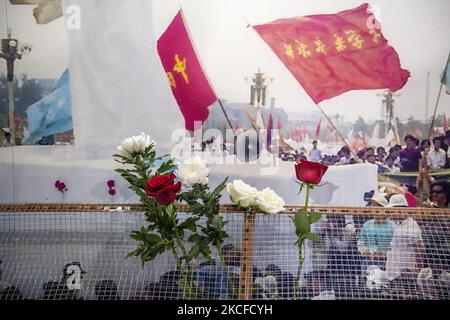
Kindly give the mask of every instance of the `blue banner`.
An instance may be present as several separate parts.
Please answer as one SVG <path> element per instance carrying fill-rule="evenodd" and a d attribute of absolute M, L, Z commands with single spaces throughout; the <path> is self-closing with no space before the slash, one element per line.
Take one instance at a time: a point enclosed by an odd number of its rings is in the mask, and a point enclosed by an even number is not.
<path fill-rule="evenodd" d="M 58 80 L 52 92 L 37 102 L 30 106 L 27 110 L 28 131 L 22 142 L 24 144 L 34 144 L 45 136 L 50 136 L 59 133 L 65 132 L 73 129 L 72 116 L 72 111 L 69 76 L 69 71 L 67 69 Z"/>

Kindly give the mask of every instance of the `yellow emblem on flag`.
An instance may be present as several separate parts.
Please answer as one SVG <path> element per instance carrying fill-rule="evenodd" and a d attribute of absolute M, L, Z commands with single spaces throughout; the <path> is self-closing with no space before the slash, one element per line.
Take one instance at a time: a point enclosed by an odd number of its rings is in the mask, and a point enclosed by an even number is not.
<path fill-rule="evenodd" d="M 167 72 L 167 74 L 166 74 L 170 85 L 171 87 L 175 87 L 176 89 L 176 82 L 172 73 L 173 72 Z"/>
<path fill-rule="evenodd" d="M 343 38 L 335 34 L 334 36 L 335 38 L 335 47 L 338 52 L 340 52 L 346 49 L 347 47 Z"/>
<path fill-rule="evenodd" d="M 353 30 L 348 30 L 344 33 L 347 34 L 347 39 L 350 44 L 355 47 L 359 49 L 361 49 L 364 41 L 359 33 Z"/>
<path fill-rule="evenodd" d="M 179 54 L 175 54 L 175 59 L 176 63 L 173 68 L 173 72 L 174 71 L 181 74 L 186 84 L 189 84 L 189 81 L 188 76 L 186 72 L 186 58 L 185 58 L 182 60 L 181 61 L 178 55 Z"/>
<path fill-rule="evenodd" d="M 317 53 L 321 53 L 326 55 L 327 54 L 326 51 L 325 44 L 318 38 L 316 38 L 315 42 L 314 42 L 316 46 L 316 51 Z"/>
<path fill-rule="evenodd" d="M 285 54 L 290 57 L 293 58 L 294 58 L 294 51 L 292 47 L 292 45 L 287 44 L 283 44 L 285 50 Z"/>
<path fill-rule="evenodd" d="M 309 57 L 311 54 L 311 53 L 308 49 L 307 51 L 308 46 L 307 44 L 300 42 L 296 40 L 296 41 L 298 44 L 297 49 L 297 53 L 299 56 L 303 56 L 305 58 Z"/>

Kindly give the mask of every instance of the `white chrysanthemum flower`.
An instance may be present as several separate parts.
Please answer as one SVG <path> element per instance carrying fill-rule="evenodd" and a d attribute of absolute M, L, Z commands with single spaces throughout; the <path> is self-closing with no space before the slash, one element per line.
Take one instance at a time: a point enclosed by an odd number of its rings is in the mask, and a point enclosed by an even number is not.
<path fill-rule="evenodd" d="M 272 189 L 268 188 L 265 188 L 265 189 L 259 192 L 258 193 L 256 197 L 255 202 L 259 209 L 266 213 L 270 213 L 274 214 L 284 210 L 284 207 L 285 203 L 283 199 L 275 193 Z"/>
<path fill-rule="evenodd" d="M 192 158 L 184 160 L 183 163 L 178 166 L 177 171 L 177 177 L 181 180 L 183 185 L 187 187 L 191 187 L 196 184 L 200 184 L 207 185 L 208 183 L 208 176 L 211 170 L 206 166 L 206 162 L 201 158 L 197 156 L 197 157 Z"/>
<path fill-rule="evenodd" d="M 255 199 L 258 192 L 256 188 L 252 187 L 245 183 L 241 180 L 235 180 L 231 183 L 227 183 L 227 190 L 229 195 L 232 202 L 244 208 L 247 208 L 255 205 Z"/>
<path fill-rule="evenodd" d="M 137 136 L 134 136 L 124 139 L 122 143 L 117 148 L 117 149 L 121 155 L 126 156 L 130 156 L 134 153 L 138 152 L 143 151 L 149 146 L 152 144 L 155 145 L 155 143 L 151 138 L 150 136 L 146 134 L 141 132 L 141 134 Z"/>

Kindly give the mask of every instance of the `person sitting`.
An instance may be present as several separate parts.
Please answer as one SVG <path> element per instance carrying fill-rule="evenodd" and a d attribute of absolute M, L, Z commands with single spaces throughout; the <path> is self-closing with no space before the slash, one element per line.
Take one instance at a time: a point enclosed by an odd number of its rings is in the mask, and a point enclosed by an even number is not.
<path fill-rule="evenodd" d="M 11 287 L 6 288 L 0 292 L 0 300 L 22 300 L 24 299 L 20 291 L 17 287 L 13 286 L 9 286 Z"/>
<path fill-rule="evenodd" d="M 4 147 L 8 147 L 12 146 L 11 139 L 11 132 L 10 134 L 9 128 L 2 128 L 2 130 L 4 135 L 4 139 L 1 146 Z"/>
<path fill-rule="evenodd" d="M 403 218 L 396 214 L 393 219 L 397 224 L 394 231 L 390 245 L 391 249 L 387 253 L 386 269 L 387 275 L 391 279 L 401 275 L 407 274 L 417 276 L 419 269 L 417 257 L 422 256 L 424 251 L 424 246 L 422 236 L 422 232 L 417 222 L 411 217 Z M 389 208 L 408 207 L 408 203 L 406 197 L 401 194 L 395 194 L 390 197 L 388 206 Z"/>
<path fill-rule="evenodd" d="M 300 289 L 297 295 L 297 299 L 324 300 L 336 300 L 335 292 L 328 287 L 327 275 L 326 271 L 318 270 L 307 273 L 305 277 L 306 282 L 306 286 Z"/>
<path fill-rule="evenodd" d="M 386 260 L 386 254 L 390 248 L 390 244 L 395 228 L 395 224 L 390 220 L 381 214 L 377 214 L 374 218 L 366 222 L 361 229 L 358 239 L 357 246 L 358 244 L 358 249 L 362 256 L 367 259 L 363 262 L 363 269 L 370 265 L 374 265 L 384 267 Z M 371 206 L 386 207 L 388 203 L 383 193 L 376 192 L 372 197 L 370 203 Z"/>
<path fill-rule="evenodd" d="M 118 291 L 117 284 L 112 280 L 104 280 L 97 282 L 95 285 L 94 291 L 96 296 L 98 300 L 120 300 L 120 296 L 118 295 Z"/>
<path fill-rule="evenodd" d="M 434 215 L 422 216 L 419 223 L 423 233 L 422 234 L 425 248 L 425 254 L 424 265 L 433 269 L 434 273 L 439 274 L 445 271 L 450 271 L 450 264 L 447 262 L 450 261 L 450 223 L 448 219 Z M 434 207 L 441 208 L 449 208 L 450 200 L 450 183 L 445 180 L 439 180 L 430 185 L 430 198 L 427 204 Z"/>
<path fill-rule="evenodd" d="M 59 283 L 58 292 L 60 293 L 59 300 L 77 300 L 82 299 L 81 294 L 81 284 L 80 282 L 83 278 L 86 271 L 82 269 L 80 262 L 76 261 L 71 263 L 66 264 L 63 270 L 63 275 Z"/>

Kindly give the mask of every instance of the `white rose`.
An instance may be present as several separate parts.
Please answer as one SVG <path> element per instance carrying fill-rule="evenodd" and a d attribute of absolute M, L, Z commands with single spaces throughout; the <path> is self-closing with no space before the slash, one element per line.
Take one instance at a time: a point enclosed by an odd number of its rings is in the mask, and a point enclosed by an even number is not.
<path fill-rule="evenodd" d="M 231 183 L 227 183 L 227 190 L 232 202 L 244 208 L 252 207 L 255 203 L 255 198 L 258 192 L 257 189 L 250 186 L 245 183 L 241 180 L 235 180 Z"/>
<path fill-rule="evenodd" d="M 152 144 L 155 145 L 155 143 L 151 138 L 150 136 L 145 134 L 146 133 L 142 133 L 138 136 L 134 136 L 124 139 L 122 143 L 117 148 L 121 155 L 126 156 L 131 156 L 133 153 L 143 151 L 149 146 Z"/>
<path fill-rule="evenodd" d="M 204 184 L 204 185 L 208 184 L 208 176 L 210 171 L 211 170 L 207 168 L 206 163 L 201 157 L 196 157 L 189 159 L 185 160 L 182 164 L 178 166 L 177 173 L 177 177 L 182 181 L 183 185 L 187 187 L 191 187 L 195 184 Z"/>
<path fill-rule="evenodd" d="M 269 188 L 265 188 L 265 189 L 259 192 L 258 193 L 255 200 L 256 205 L 264 212 L 274 214 L 279 212 L 283 210 L 284 208 L 285 203 L 283 199 L 279 196 L 272 190 Z"/>

